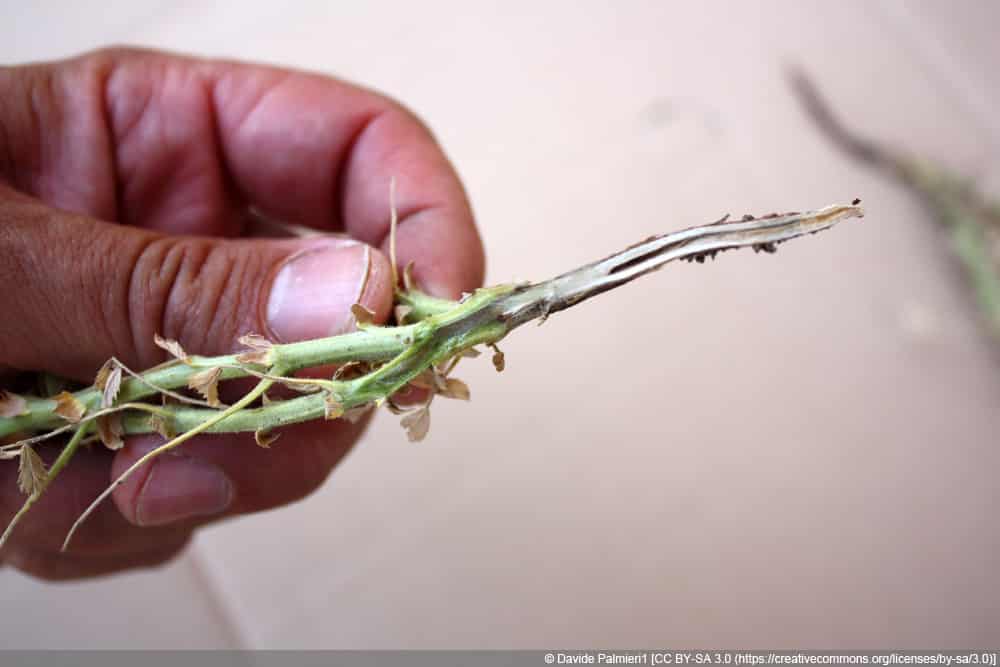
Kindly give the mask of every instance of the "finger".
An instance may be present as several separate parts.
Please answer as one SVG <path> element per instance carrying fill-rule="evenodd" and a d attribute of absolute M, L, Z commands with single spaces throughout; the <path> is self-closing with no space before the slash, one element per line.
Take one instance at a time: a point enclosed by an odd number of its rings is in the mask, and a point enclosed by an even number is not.
<path fill-rule="evenodd" d="M 415 276 L 430 292 L 449 297 L 481 283 L 484 259 L 470 209 L 456 173 L 426 127 L 404 108 L 384 96 L 328 77 L 254 65 L 184 58 L 150 51 L 112 50 L 21 71 L 0 70 L 0 87 L 9 103 L 0 107 L 0 125 L 10 139 L 6 147 L 13 167 L 29 163 L 33 169 L 14 169 L 18 186 L 66 209 L 176 233 L 226 234 L 241 226 L 247 204 L 276 219 L 328 230 L 341 228 L 375 246 L 385 242 L 389 219 L 388 192 L 390 178 L 396 177 L 400 218 L 399 259 L 415 262 Z M 36 136 L 58 149 L 41 150 Z"/>
<path fill-rule="evenodd" d="M 107 358 L 115 355 L 129 365 L 143 369 L 164 360 L 164 353 L 153 344 L 154 334 L 178 340 L 191 353 L 216 354 L 232 351 L 239 335 L 259 331 L 283 342 L 337 334 L 354 325 L 349 306 L 358 301 L 374 312 L 378 321 L 387 319 L 393 298 L 388 262 L 380 252 L 356 241 L 324 238 L 289 240 L 227 240 L 159 235 L 145 230 L 103 223 L 50 208 L 0 185 L 0 281 L 4 321 L 2 360 L 14 367 L 36 369 L 88 381 Z"/>
<path fill-rule="evenodd" d="M 108 485 L 112 453 L 100 448 L 79 450 L 72 462 L 51 484 L 43 495 L 17 525 L 0 554 L 0 561 L 9 561 L 15 553 L 34 556 L 45 554 L 53 556 L 59 554 L 65 537 L 72 525 L 87 507 Z M 101 504 L 76 534 L 67 555 L 84 558 L 92 562 L 128 559 L 152 552 L 174 549 L 186 542 L 197 522 L 147 529 L 137 528 L 125 519 L 111 502 Z M 16 480 L 18 467 L 15 461 L 0 462 L 0 525 L 6 526 L 27 498 L 19 492 Z M 38 453 L 49 463 L 58 455 L 58 446 L 39 447 Z"/>
<path fill-rule="evenodd" d="M 48 581 L 65 581 L 119 573 L 126 570 L 155 567 L 165 564 L 179 555 L 187 545 L 189 538 L 184 538 L 173 543 L 157 546 L 141 552 L 96 556 L 85 556 L 40 550 L 27 546 L 17 546 L 6 555 L 6 564 L 13 566 L 25 574 Z"/>
<path fill-rule="evenodd" d="M 401 263 L 415 261 L 414 276 L 432 293 L 449 297 L 482 283 L 484 258 L 468 201 L 456 173 L 427 128 L 403 107 L 383 96 L 328 77 L 279 69 L 228 62 L 187 60 L 150 52 L 117 55 L 108 82 L 108 105 L 116 150 L 131 157 L 118 160 L 122 180 L 139 183 L 163 183 L 161 144 L 147 138 L 162 136 L 175 107 L 192 110 L 185 118 L 210 108 L 215 121 L 201 133 L 217 132 L 218 141 L 193 141 L 191 145 L 214 150 L 242 198 L 266 214 L 283 221 L 327 229 L 344 228 L 352 235 L 373 245 L 385 244 L 390 216 L 388 197 L 390 178 L 396 178 L 400 219 L 399 256 Z M 129 136 L 114 128 L 132 128 Z M 138 188 L 134 199 L 147 199 Z M 146 99 L 152 103 L 140 105 L 134 101 Z"/>
<path fill-rule="evenodd" d="M 139 469 L 114 491 L 113 498 L 122 515 L 137 526 L 159 526 L 197 518 L 208 518 L 259 511 L 283 505 L 304 497 L 320 486 L 363 430 L 364 424 L 338 420 L 334 422 L 301 424 L 281 429 L 279 438 L 267 449 L 257 446 L 251 434 L 222 434 L 196 437 L 175 450 L 159 457 Z M 116 478 L 145 454 L 163 443 L 163 438 L 151 436 L 130 437 L 125 447 L 116 454 L 111 474 Z"/>

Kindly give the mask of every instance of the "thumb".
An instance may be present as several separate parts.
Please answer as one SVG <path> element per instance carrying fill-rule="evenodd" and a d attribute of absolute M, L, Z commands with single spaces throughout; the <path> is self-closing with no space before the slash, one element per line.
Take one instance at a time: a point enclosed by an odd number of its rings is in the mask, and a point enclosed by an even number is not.
<path fill-rule="evenodd" d="M 333 237 L 289 240 L 227 239 L 160 235 L 146 230 L 112 224 L 53 209 L 27 196 L 0 190 L 0 309 L 4 323 L 0 336 L 0 362 L 21 369 L 42 370 L 87 381 L 111 355 L 139 369 L 157 364 L 165 355 L 153 344 L 154 334 L 178 340 L 190 352 L 209 355 L 230 352 L 241 334 L 259 332 L 283 342 L 339 334 L 352 326 L 350 306 L 358 301 L 376 314 L 377 321 L 385 321 L 391 308 L 393 286 L 388 261 L 379 251 L 354 240 Z"/>

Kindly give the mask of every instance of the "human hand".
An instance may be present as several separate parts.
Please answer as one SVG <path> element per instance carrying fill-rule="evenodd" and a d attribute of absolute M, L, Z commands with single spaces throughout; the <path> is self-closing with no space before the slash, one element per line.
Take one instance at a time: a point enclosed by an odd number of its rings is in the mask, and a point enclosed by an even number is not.
<path fill-rule="evenodd" d="M 400 221 L 396 242 L 400 266 L 414 260 L 414 278 L 426 292 L 452 298 L 481 284 L 484 256 L 461 183 L 430 133 L 412 114 L 385 97 L 331 78 L 255 65 L 193 59 L 158 52 L 116 49 L 91 53 L 72 60 L 0 69 L 0 367 L 8 378 L 16 371 L 43 371 L 89 383 L 105 360 L 113 356 L 139 370 L 165 360 L 153 334 L 175 339 L 190 351 L 208 355 L 229 353 L 242 333 L 261 332 L 283 342 L 339 334 L 351 325 L 350 306 L 359 301 L 384 322 L 392 308 L 393 290 L 389 261 L 378 249 L 387 246 L 390 177 L 395 177 Z M 98 447 L 80 452 L 16 529 L 0 561 L 49 580 L 84 577 L 162 563 L 181 552 L 196 527 L 224 517 L 271 508 L 297 500 L 317 488 L 358 437 L 364 425 L 340 421 L 289 426 L 273 449 L 261 449 L 245 434 L 199 436 L 132 476 L 84 525 L 67 553 L 59 553 L 63 536 L 77 516 L 117 475 L 163 440 L 155 436 L 131 436 L 117 453 Z M 251 207 L 268 217 L 347 236 L 288 239 L 245 238 L 258 235 Z M 0 519 L 5 525 L 24 501 L 16 485 L 16 461 L 0 463 Z M 58 448 L 49 446 L 39 451 L 50 462 Z"/>

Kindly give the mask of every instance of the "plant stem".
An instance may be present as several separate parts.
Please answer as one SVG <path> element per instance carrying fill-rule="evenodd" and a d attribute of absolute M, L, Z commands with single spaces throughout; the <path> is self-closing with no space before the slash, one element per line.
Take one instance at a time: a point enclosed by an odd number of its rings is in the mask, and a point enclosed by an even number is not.
<path fill-rule="evenodd" d="M 545 317 L 660 268 L 674 259 L 705 256 L 721 250 L 749 246 L 765 246 L 827 229 L 842 220 L 864 215 L 857 205 L 829 207 L 816 211 L 731 223 L 717 223 L 653 238 L 606 258 L 541 283 L 517 287 L 508 285 L 479 290 L 447 311 L 404 328 L 410 343 L 398 356 L 375 371 L 355 380 L 332 383 L 332 391 L 345 409 L 381 400 L 402 388 L 428 368 L 474 345 L 496 343 L 521 324 Z M 204 431 L 214 433 L 268 430 L 293 423 L 321 418 L 325 408 L 325 395 L 313 394 L 242 411 L 215 422 Z M 185 406 L 171 406 L 174 427 L 180 432 L 202 423 L 217 412 Z M 125 419 L 126 433 L 150 432 L 148 419 L 129 415 Z M 310 359 L 317 365 L 329 363 L 320 350 L 310 349 Z M 284 350 L 281 361 L 290 365 L 299 353 Z M 371 334 L 385 330 L 373 326 L 360 333 Z"/>
<path fill-rule="evenodd" d="M 648 239 L 611 256 L 540 283 L 519 286 L 505 285 L 481 289 L 459 302 L 444 301 L 415 292 L 400 293 L 397 302 L 412 306 L 418 323 L 393 327 L 366 326 L 360 331 L 339 336 L 272 346 L 271 377 L 307 368 L 355 361 L 387 363 L 361 378 L 329 384 L 333 393 L 346 409 L 386 399 L 431 366 L 477 344 L 495 344 L 515 328 L 531 320 L 541 319 L 652 271 L 678 258 L 703 260 L 720 251 L 747 246 L 773 251 L 775 244 L 829 228 L 841 220 L 864 215 L 857 205 L 838 205 L 812 211 L 714 223 Z M 239 409 L 216 410 L 177 405 L 163 405 L 178 433 L 197 428 L 199 432 L 255 431 L 323 417 L 325 396 L 313 394 L 252 409 L 241 399 Z M 156 393 L 155 387 L 171 388 L 184 387 L 192 375 L 207 368 L 221 367 L 221 381 L 251 375 L 253 368 L 242 368 L 236 354 L 213 357 L 191 357 L 187 363 L 170 362 L 143 373 L 143 380 L 132 378 L 123 381 L 118 400 L 133 401 Z M 29 399 L 29 414 L 11 418 L 0 418 L 0 437 L 18 432 L 36 432 L 59 427 L 64 421 L 54 413 L 55 400 Z M 127 411 L 123 422 L 127 434 L 151 432 L 147 417 Z M 100 404 L 100 393 L 95 387 L 76 392 L 76 396 L 91 412 Z"/>
<path fill-rule="evenodd" d="M 790 74 L 791 83 L 804 108 L 821 132 L 849 156 L 878 170 L 916 195 L 927 210 L 950 233 L 953 251 L 964 269 L 967 280 L 974 293 L 989 333 L 1000 341 L 1000 205 L 975 188 L 972 182 L 940 165 L 910 156 L 855 133 L 837 118 L 814 84 L 804 73 L 793 70 Z"/>

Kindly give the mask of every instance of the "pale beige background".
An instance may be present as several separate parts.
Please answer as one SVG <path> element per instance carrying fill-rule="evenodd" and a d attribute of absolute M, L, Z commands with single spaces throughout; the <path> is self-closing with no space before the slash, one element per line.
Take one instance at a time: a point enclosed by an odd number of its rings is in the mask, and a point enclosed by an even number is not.
<path fill-rule="evenodd" d="M 847 161 L 816 134 L 797 108 L 781 77 L 782 62 L 806 65 L 846 117 L 876 136 L 935 155 L 991 184 L 1000 185 L 999 4 L 992 2 L 324 2 L 115 2 L 4 3 L 0 55 L 5 62 L 55 58 L 107 43 L 131 43 L 319 69 L 363 82 L 401 98 L 431 124 L 467 182 L 489 251 L 491 282 L 545 277 L 652 234 L 736 213 L 807 208 L 863 196 L 868 219 L 782 248 L 776 258 L 740 253 L 706 266 L 679 265 L 510 338 L 502 377 L 483 359 L 464 368 L 475 400 L 436 408 L 430 439 L 409 445 L 392 417 L 385 414 L 320 493 L 297 505 L 206 530 L 184 558 L 162 570 L 80 584 L 48 585 L 0 570 L 0 646 L 29 647 L 960 647 L 996 644 L 1000 614 L 998 493 L 1000 369 L 936 230 L 908 196 Z"/>

